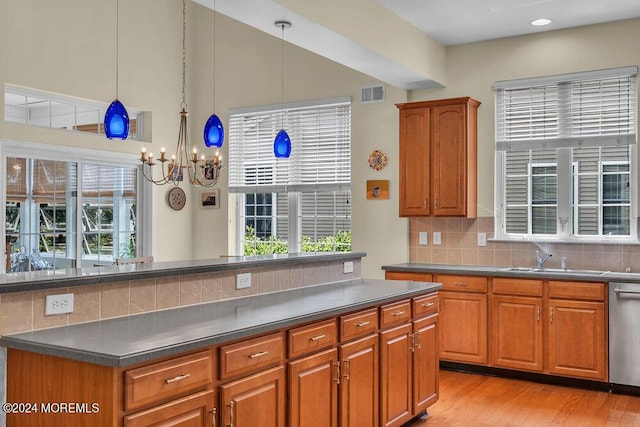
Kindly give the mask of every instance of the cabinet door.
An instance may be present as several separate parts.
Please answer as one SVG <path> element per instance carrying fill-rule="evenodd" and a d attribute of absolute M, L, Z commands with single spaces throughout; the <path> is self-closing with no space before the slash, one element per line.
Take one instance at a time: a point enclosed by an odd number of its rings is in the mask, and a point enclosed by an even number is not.
<path fill-rule="evenodd" d="M 400 163 L 399 168 L 400 216 L 425 216 L 430 215 L 430 108 L 413 108 L 400 111 L 400 137 L 399 141 Z"/>
<path fill-rule="evenodd" d="M 487 355 L 487 296 L 483 294 L 478 294 L 462 292 L 455 292 L 441 291 L 440 296 L 441 305 L 440 320 L 440 359 L 452 361 L 486 364 L 488 360 Z"/>
<path fill-rule="evenodd" d="M 148 426 L 167 427 L 203 427 L 213 425 L 212 417 L 215 416 L 213 410 L 215 403 L 215 391 L 209 390 L 194 394 L 183 398 L 125 417 L 124 422 L 125 427 L 144 427 Z"/>
<path fill-rule="evenodd" d="M 541 318 L 542 298 L 527 297 L 497 296 L 492 296 L 491 326 L 492 364 L 500 367 L 536 371 L 542 371 L 543 367 L 542 324 Z"/>
<path fill-rule="evenodd" d="M 600 380 L 607 380 L 607 358 L 605 311 L 604 303 L 597 302 L 568 301 L 549 299 L 549 372 L 556 374 Z"/>
<path fill-rule="evenodd" d="M 461 104 L 434 107 L 432 111 L 432 148 L 433 162 L 432 169 L 433 191 L 433 201 L 432 212 L 434 216 L 461 216 L 466 214 L 466 197 L 467 185 L 466 180 L 467 172 L 466 168 L 467 158 L 466 147 L 465 106 Z"/>
<path fill-rule="evenodd" d="M 429 317 L 414 321 L 413 328 L 414 335 L 413 372 L 413 416 L 421 413 L 438 400 L 439 392 L 439 368 L 438 345 L 438 315 L 434 315 Z"/>
<path fill-rule="evenodd" d="M 381 426 L 400 426 L 412 417 L 412 339 L 412 325 L 408 323 L 380 333 L 380 408 Z"/>
<path fill-rule="evenodd" d="M 378 336 L 376 334 L 340 346 L 341 373 L 339 415 L 341 427 L 369 427 L 378 425 L 378 391 Z"/>
<path fill-rule="evenodd" d="M 236 427 L 285 427 L 285 374 L 284 367 L 278 367 L 220 386 L 221 400 L 221 424 L 226 425 L 232 425 Z"/>
<path fill-rule="evenodd" d="M 338 419 L 338 400 L 337 396 L 338 390 L 337 376 L 339 372 L 337 366 L 338 358 L 337 349 L 332 349 L 298 360 L 289 363 L 289 427 L 336 427 Z"/>

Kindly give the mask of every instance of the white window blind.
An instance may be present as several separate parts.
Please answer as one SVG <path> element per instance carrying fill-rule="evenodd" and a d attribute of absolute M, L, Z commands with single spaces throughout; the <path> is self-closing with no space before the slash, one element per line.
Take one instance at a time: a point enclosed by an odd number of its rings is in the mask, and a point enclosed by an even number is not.
<path fill-rule="evenodd" d="M 494 86 L 496 93 L 496 146 L 498 150 L 521 150 L 541 148 L 548 148 L 626 145 L 636 143 L 637 115 L 637 67 L 628 67 L 540 78 L 496 82 Z"/>
<path fill-rule="evenodd" d="M 637 66 L 536 78 L 496 82 L 496 196 L 496 238 L 519 238 L 530 236 L 567 240 L 636 239 L 635 210 L 637 191 L 632 175 L 636 170 L 637 106 Z"/>
<path fill-rule="evenodd" d="M 260 109 L 235 110 L 230 113 L 229 122 L 230 145 L 229 152 L 229 192 L 248 193 L 322 191 L 346 189 L 350 188 L 351 174 L 350 123 L 350 98 L 341 98 L 316 102 L 310 105 L 295 105 L 285 106 L 284 110 L 278 107 L 267 107 Z M 275 159 L 273 152 L 273 140 L 280 128 L 286 129 L 291 139 L 292 149 L 290 159 Z"/>

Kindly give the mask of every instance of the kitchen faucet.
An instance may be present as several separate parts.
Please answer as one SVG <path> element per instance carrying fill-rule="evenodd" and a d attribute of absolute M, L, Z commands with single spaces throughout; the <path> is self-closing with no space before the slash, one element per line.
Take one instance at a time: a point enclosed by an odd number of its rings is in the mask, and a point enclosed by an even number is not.
<path fill-rule="evenodd" d="M 553 255 L 551 254 L 545 254 L 543 257 L 541 251 L 536 251 L 536 256 L 537 262 L 536 269 L 539 270 L 543 270 L 543 266 L 546 261 Z"/>

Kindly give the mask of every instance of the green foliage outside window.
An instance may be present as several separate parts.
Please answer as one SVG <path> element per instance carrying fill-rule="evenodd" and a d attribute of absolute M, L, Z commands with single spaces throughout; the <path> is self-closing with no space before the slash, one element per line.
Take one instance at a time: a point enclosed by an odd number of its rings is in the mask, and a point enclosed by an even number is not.
<path fill-rule="evenodd" d="M 257 237 L 255 231 L 252 227 L 246 227 L 244 239 L 244 249 L 243 253 L 245 256 L 275 254 L 284 254 L 288 252 L 288 242 L 273 236 L 269 236 L 265 238 Z M 342 230 L 333 235 L 320 238 L 314 243 L 311 237 L 303 236 L 302 241 L 302 252 L 347 252 L 351 251 L 351 230 Z"/>

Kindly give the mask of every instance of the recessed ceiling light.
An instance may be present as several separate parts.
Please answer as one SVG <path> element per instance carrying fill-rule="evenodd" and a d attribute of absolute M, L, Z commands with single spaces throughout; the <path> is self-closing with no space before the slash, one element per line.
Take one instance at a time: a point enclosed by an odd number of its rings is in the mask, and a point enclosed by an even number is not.
<path fill-rule="evenodd" d="M 536 26 L 544 26 L 550 24 L 552 21 L 550 19 L 544 18 L 540 18 L 542 19 L 537 19 L 530 22 L 531 25 Z"/>

